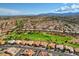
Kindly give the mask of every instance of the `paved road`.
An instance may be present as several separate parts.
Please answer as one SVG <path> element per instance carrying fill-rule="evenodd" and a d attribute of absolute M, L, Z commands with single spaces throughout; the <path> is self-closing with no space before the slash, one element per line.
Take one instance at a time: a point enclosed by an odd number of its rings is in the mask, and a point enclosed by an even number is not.
<path fill-rule="evenodd" d="M 0 48 L 5 48 L 3 49 L 12 47 L 21 48 L 21 49 L 17 54 L 16 52 L 16 56 L 20 56 L 21 53 L 26 49 L 32 49 L 37 50 L 37 53 L 35 55 L 37 56 L 39 51 L 42 50 L 44 50 L 49 51 L 44 48 L 40 47 L 41 48 L 37 47 L 28 46 L 16 45 L 12 45 L 6 44 L 8 45 L 0 45 Z M 53 56 L 77 56 L 77 55 L 70 53 L 58 52 L 59 51 L 50 50 L 50 52 L 51 52 Z"/>
<path fill-rule="evenodd" d="M 36 29 L 27 29 L 23 31 L 38 31 L 47 32 L 51 32 L 60 33 L 71 34 L 75 34 L 79 35 L 79 32 L 75 32 L 73 31 L 69 32 L 65 31 L 65 32 L 57 30 L 53 30 L 43 29 L 45 30 L 41 29 L 42 30 Z"/>
<path fill-rule="evenodd" d="M 22 53 L 25 49 L 26 48 L 22 49 L 17 53 L 16 54 L 15 56 L 20 56 L 21 53 L 22 55 Z"/>

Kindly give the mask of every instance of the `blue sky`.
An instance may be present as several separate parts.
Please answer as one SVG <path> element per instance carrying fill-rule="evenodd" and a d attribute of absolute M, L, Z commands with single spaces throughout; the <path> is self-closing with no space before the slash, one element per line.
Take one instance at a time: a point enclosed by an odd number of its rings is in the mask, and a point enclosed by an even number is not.
<path fill-rule="evenodd" d="M 79 4 L 77 3 L 78 4 L 74 3 L 0 3 L 0 15 L 24 15 L 35 14 L 48 13 L 62 13 L 75 12 L 79 12 Z"/>

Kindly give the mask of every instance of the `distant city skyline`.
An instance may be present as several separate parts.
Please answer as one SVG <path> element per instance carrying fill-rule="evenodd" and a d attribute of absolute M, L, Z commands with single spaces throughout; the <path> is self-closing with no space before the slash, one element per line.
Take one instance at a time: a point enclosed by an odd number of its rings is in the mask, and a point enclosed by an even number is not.
<path fill-rule="evenodd" d="M 79 12 L 79 4 L 77 3 L 0 3 L 0 15 L 30 15 L 35 14 L 33 15 L 44 13 L 66 13 L 73 12 L 71 13 Z"/>

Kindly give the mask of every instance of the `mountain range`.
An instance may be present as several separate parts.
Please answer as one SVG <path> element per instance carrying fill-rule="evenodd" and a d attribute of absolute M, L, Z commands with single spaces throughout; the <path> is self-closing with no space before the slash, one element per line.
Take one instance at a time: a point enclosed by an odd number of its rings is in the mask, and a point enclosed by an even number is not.
<path fill-rule="evenodd" d="M 79 13 L 79 12 L 73 12 L 75 13 L 71 12 L 67 12 L 69 13 L 43 13 L 35 15 L 36 14 L 24 15 L 0 15 L 1 16 L 76 16 L 77 15 L 78 17 Z"/>
<path fill-rule="evenodd" d="M 68 13 L 50 13 L 38 14 L 38 16 L 74 16 L 79 15 L 79 12 L 74 13 L 70 12 Z"/>

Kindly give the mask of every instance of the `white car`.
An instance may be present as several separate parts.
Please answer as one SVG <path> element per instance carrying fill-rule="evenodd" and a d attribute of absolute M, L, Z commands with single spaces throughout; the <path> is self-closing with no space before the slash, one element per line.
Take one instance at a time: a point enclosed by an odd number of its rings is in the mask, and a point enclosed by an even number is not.
<path fill-rule="evenodd" d="M 10 40 L 9 39 L 8 44 L 14 44 L 15 42 L 15 40 Z"/>

